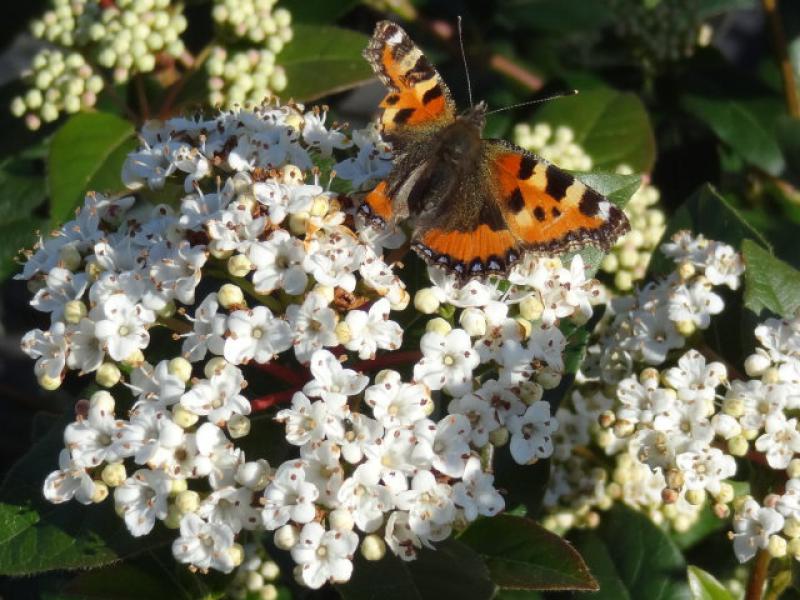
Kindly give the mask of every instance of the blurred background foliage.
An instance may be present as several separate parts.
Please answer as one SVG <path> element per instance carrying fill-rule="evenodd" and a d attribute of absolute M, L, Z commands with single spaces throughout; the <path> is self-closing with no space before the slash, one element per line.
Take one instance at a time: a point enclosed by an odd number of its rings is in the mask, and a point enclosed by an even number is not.
<path fill-rule="evenodd" d="M 3 473 L 25 450 L 33 432 L 43 433 L 71 402 L 71 389 L 46 394 L 37 389 L 28 360 L 17 349 L 19 333 L 36 325 L 24 285 L 11 280 L 18 250 L 34 243 L 33 230 L 46 232 L 70 216 L 87 190 L 121 191 L 120 170 L 125 154 L 137 144 L 135 132 L 148 118 L 164 118 L 238 100 L 231 88 L 249 73 L 250 91 L 276 90 L 282 98 L 330 105 L 330 120 L 362 126 L 372 118 L 383 92 L 361 54 L 376 21 L 387 17 L 402 23 L 439 69 L 461 107 L 468 107 L 466 80 L 457 38 L 457 16 L 463 16 L 463 40 L 475 99 L 485 99 L 491 108 L 501 108 L 577 89 L 578 95 L 492 114 L 485 137 L 502 137 L 528 147 L 568 169 L 641 175 L 647 186 L 628 208 L 638 234 L 604 259 L 600 275 L 612 290 L 628 290 L 647 275 L 663 273 L 663 261 L 652 253 L 660 236 L 687 227 L 742 248 L 744 238 L 757 239 L 767 250 L 750 250 L 748 278 L 777 278 L 758 282 L 782 293 L 743 298 L 749 308 L 788 315 L 800 302 L 789 283 L 800 266 L 800 86 L 800 1 L 685 0 L 281 0 L 272 10 L 286 9 L 291 16 L 291 39 L 271 48 L 269 61 L 260 53 L 270 46 L 255 33 L 234 31 L 214 7 L 225 4 L 234 15 L 238 2 L 193 0 L 167 7 L 186 16 L 181 45 L 169 61 L 158 51 L 151 69 L 134 67 L 123 73 L 93 65 L 103 82 L 95 98 L 49 116 L 29 102 L 15 105 L 36 84 L 27 73 L 35 55 L 54 44 L 30 33 L 30 23 L 53 7 L 51 0 L 32 0 L 5 7 L 0 26 L 0 267 L 3 318 L 0 439 Z M 735 575 L 734 559 L 718 523 L 709 516 L 689 534 L 670 538 L 646 519 L 620 508 L 611 512 L 598 531 L 581 533 L 573 538 L 603 587 L 593 598 L 660 598 L 687 597 L 686 563 L 729 578 Z M 221 583 L 187 574 L 157 548 L 118 565 L 77 575 L 55 572 L 32 579 L 5 580 L 0 587 L 7 598 L 218 597 Z M 741 308 L 729 311 L 712 329 L 715 351 L 740 364 L 742 328 L 752 331 L 755 316 Z M 696 598 L 732 597 L 701 569 L 690 570 L 688 584 Z M 400 597 L 427 597 L 416 584 L 434 574 L 413 566 L 402 574 L 382 574 L 405 582 Z M 365 598 L 374 582 L 355 580 L 340 592 L 347 598 Z M 477 584 L 466 580 L 449 592 L 468 599 Z M 537 598 L 534 593 L 503 591 L 501 599 Z M 65 529 L 98 525 L 89 512 L 85 523 L 64 525 Z M 91 66 L 95 46 L 77 48 Z M 243 56 L 235 68 L 222 68 L 237 52 Z M 255 73 L 267 66 L 261 85 L 251 84 Z M 798 597 L 800 588 L 787 587 L 786 597 Z M 460 560 L 442 551 L 437 561 Z M 447 572 L 447 564 L 438 564 L 436 578 Z M 122 541 L 114 556 L 128 555 Z M 43 118 L 25 118 L 36 108 Z"/>

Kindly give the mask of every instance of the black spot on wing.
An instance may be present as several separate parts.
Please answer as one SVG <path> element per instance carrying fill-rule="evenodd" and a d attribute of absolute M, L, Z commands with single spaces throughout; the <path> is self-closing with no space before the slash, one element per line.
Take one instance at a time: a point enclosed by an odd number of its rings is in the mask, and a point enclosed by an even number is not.
<path fill-rule="evenodd" d="M 529 155 L 523 155 L 519 168 L 518 173 L 518 179 L 523 180 L 527 180 L 532 176 L 533 172 L 535 166 L 537 161 L 533 157 Z"/>
<path fill-rule="evenodd" d="M 420 55 L 413 67 L 405 73 L 405 78 L 406 82 L 412 85 L 435 77 L 435 71 L 430 62 L 426 59 L 424 55 Z"/>
<path fill-rule="evenodd" d="M 567 189 L 571 186 L 574 181 L 574 177 L 564 171 L 552 166 L 548 166 L 546 171 L 547 183 L 545 191 L 548 195 L 552 196 L 555 200 L 560 201 L 565 197 Z"/>
<path fill-rule="evenodd" d="M 598 212 L 600 203 L 604 199 L 601 195 L 595 191 L 587 187 L 584 192 L 579 203 L 579 211 L 583 214 L 589 217 L 595 216 Z"/>
<path fill-rule="evenodd" d="M 387 106 L 392 106 L 397 103 L 400 99 L 400 98 L 399 94 L 390 94 L 385 97 L 384 102 Z"/>
<path fill-rule="evenodd" d="M 536 206 L 536 207 L 533 212 L 533 213 L 535 217 L 539 222 L 544 221 L 544 220 L 546 216 L 544 209 L 540 206 Z"/>
<path fill-rule="evenodd" d="M 444 94 L 440 85 L 436 84 L 432 88 L 425 92 L 422 98 L 423 104 L 427 104 L 440 97 Z"/>
<path fill-rule="evenodd" d="M 518 186 L 511 195 L 507 199 L 507 205 L 510 210 L 515 213 L 519 213 L 524 207 L 524 199 L 522 195 L 521 191 Z"/>
<path fill-rule="evenodd" d="M 551 209 L 551 213 L 553 218 L 557 218 L 561 215 L 561 211 L 556 207 L 552 207 Z"/>
<path fill-rule="evenodd" d="M 415 108 L 402 108 L 404 109 L 399 109 L 392 119 L 395 124 L 401 125 L 407 122 L 416 110 Z"/>

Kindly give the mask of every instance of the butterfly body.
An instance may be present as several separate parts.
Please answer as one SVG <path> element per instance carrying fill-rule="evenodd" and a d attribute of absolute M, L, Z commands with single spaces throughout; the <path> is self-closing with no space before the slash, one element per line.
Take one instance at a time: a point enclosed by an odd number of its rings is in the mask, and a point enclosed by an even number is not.
<path fill-rule="evenodd" d="M 601 195 L 562 170 L 505 141 L 481 138 L 487 109 L 483 102 L 458 115 L 446 84 L 404 31 L 393 22 L 379 22 L 365 55 L 390 92 L 380 104 L 383 111 L 380 121 L 384 137 L 392 143 L 396 157 L 392 172 L 367 195 L 361 210 L 375 226 L 393 225 L 408 218 L 413 226 L 412 247 L 427 263 L 440 266 L 464 279 L 504 274 L 526 252 L 555 254 L 591 244 L 606 248 L 629 227 L 624 214 Z"/>

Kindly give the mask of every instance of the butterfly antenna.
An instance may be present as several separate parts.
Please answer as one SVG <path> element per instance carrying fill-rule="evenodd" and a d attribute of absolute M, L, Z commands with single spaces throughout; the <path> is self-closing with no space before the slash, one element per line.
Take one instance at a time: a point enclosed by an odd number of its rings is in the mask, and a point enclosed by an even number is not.
<path fill-rule="evenodd" d="M 459 14 L 457 21 L 459 42 L 462 59 L 465 71 L 470 108 L 473 106 L 473 102 L 470 77 L 463 41 L 462 24 L 462 18 Z"/>
<path fill-rule="evenodd" d="M 488 115 L 521 107 L 536 104 L 542 103 L 559 98 L 573 96 L 579 94 L 578 90 L 569 90 L 546 97 L 532 100 L 515 104 L 490 111 L 484 114 Z"/>

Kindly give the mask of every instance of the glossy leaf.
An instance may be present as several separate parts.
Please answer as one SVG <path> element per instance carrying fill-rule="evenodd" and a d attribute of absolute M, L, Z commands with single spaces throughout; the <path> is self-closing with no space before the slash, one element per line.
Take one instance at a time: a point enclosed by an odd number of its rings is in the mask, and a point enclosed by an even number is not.
<path fill-rule="evenodd" d="M 594 594 L 578 596 L 594 600 L 609 600 L 646 598 L 650 600 L 684 600 L 690 596 L 686 579 L 686 566 L 681 552 L 663 531 L 643 514 L 619 504 L 603 515 L 600 527 L 595 531 L 578 531 L 571 538 L 600 585 L 600 591 Z"/>
<path fill-rule="evenodd" d="M 605 87 L 598 88 L 582 90 L 578 95 L 560 99 L 543 105 L 536 113 L 534 119 L 535 123 L 546 123 L 554 127 L 567 126 L 573 130 L 576 142 L 592 158 L 594 170 L 612 171 L 625 164 L 638 173 L 650 172 L 655 158 L 655 141 L 649 117 L 641 100 L 634 94 Z"/>
<path fill-rule="evenodd" d="M 292 98 L 298 101 L 309 101 L 352 88 L 365 83 L 373 78 L 372 69 L 361 54 L 368 42 L 368 38 L 360 33 L 332 26 L 299 24 L 293 27 L 294 33 L 293 39 L 279 55 L 279 62 L 285 69 L 289 86 L 280 94 L 286 98 Z"/>
<path fill-rule="evenodd" d="M 344 600 L 439 600 L 443 598 L 458 598 L 462 600 L 487 600 L 493 597 L 496 588 L 490 579 L 487 568 L 479 556 L 467 545 L 451 539 L 436 545 L 436 550 L 423 549 L 415 561 L 404 562 L 388 551 L 382 560 L 374 562 L 365 561 L 359 552 L 355 560 L 353 575 L 348 583 L 335 586 Z"/>
<path fill-rule="evenodd" d="M 669 220 L 660 245 L 670 240 L 673 234 L 680 230 L 688 230 L 696 234 L 702 234 L 707 238 L 727 243 L 738 249 L 745 238 L 755 238 L 766 245 L 767 241 L 750 225 L 730 203 L 721 196 L 713 186 L 708 184 L 701 187 L 684 202 Z M 656 250 L 649 265 L 648 272 L 650 276 L 666 274 L 674 268 L 674 263 L 660 252 Z"/>
<path fill-rule="evenodd" d="M 80 205 L 86 192 L 92 190 L 92 182 L 115 182 L 115 190 L 123 187 L 119 181 L 121 163 L 118 149 L 133 137 L 134 128 L 131 123 L 111 114 L 99 112 L 85 112 L 73 116 L 60 128 L 51 141 L 48 165 L 47 183 L 51 202 L 51 217 L 53 224 L 58 224 L 68 219 L 76 207 Z"/>
<path fill-rule="evenodd" d="M 133 538 L 126 529 L 124 522 L 115 513 L 110 499 L 100 505 L 84 506 L 76 502 L 54 505 L 46 501 L 42 494 L 42 484 L 47 474 L 57 468 L 58 455 L 63 446 L 63 421 L 39 441 L 10 470 L 0 489 L 0 575 L 24 575 L 53 570 L 81 569 L 104 565 L 164 544 L 166 540 L 159 524 L 153 533 L 142 539 Z"/>
<path fill-rule="evenodd" d="M 714 576 L 700 568 L 695 566 L 689 566 L 687 571 L 692 600 L 734 600 L 735 596 L 723 586 Z"/>
<path fill-rule="evenodd" d="M 742 246 L 743 255 L 746 267 L 744 297 L 746 306 L 758 315 L 765 309 L 777 315 L 787 318 L 791 318 L 800 306 L 800 272 L 785 262 L 777 258 L 754 242 L 750 240 L 745 240 Z"/>
<path fill-rule="evenodd" d="M 501 588 L 536 590 L 597 590 L 597 583 L 590 573 L 584 561 L 568 541 L 547 530 L 531 519 L 506 515 L 500 515 L 490 519 L 481 519 L 475 522 L 459 537 L 460 541 L 472 547 L 486 561 L 492 580 Z"/>

